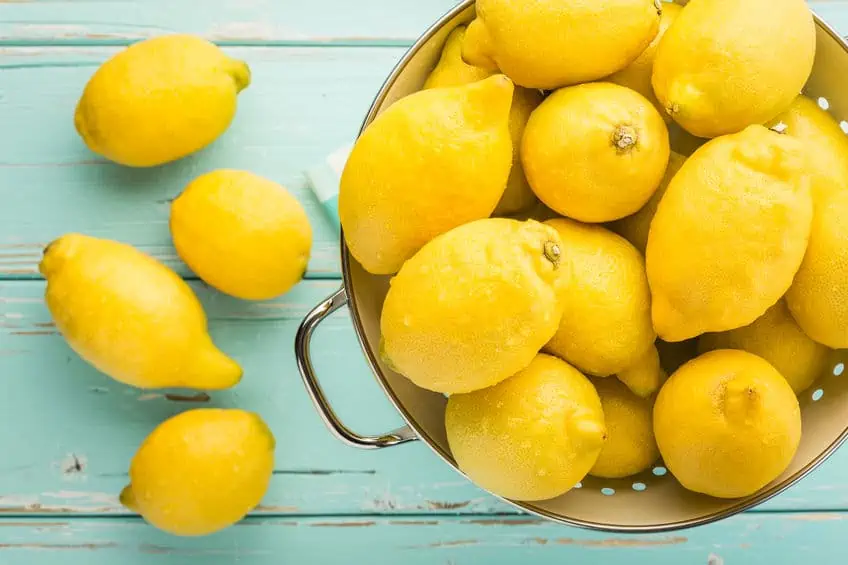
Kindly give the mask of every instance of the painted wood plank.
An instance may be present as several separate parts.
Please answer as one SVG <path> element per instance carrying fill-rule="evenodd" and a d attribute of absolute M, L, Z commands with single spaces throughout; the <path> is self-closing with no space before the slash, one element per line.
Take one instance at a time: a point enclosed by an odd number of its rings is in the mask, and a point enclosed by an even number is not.
<path fill-rule="evenodd" d="M 192 283 L 208 311 L 214 340 L 245 367 L 245 378 L 233 391 L 213 394 L 211 399 L 175 396 L 133 389 L 111 381 L 80 360 L 56 333 L 42 299 L 44 283 L 38 281 L 0 282 L 0 413 L 8 424 L 0 427 L 0 514 L 122 513 L 115 497 L 125 483 L 128 462 L 144 436 L 166 417 L 199 405 L 234 406 L 255 410 L 265 417 L 278 438 L 277 472 L 259 513 L 308 515 L 369 513 L 410 514 L 437 512 L 512 512 L 511 508 L 482 492 L 441 462 L 424 444 L 412 444 L 375 452 L 364 452 L 343 446 L 329 434 L 314 411 L 300 381 L 293 356 L 294 332 L 305 313 L 338 287 L 338 281 L 304 281 L 287 296 L 274 302 L 246 303 L 225 297 L 197 283 Z M 340 312 L 318 329 L 314 348 L 318 373 L 340 415 L 352 428 L 365 433 L 382 433 L 402 423 L 366 367 L 346 312 Z M 848 463 L 848 450 L 844 449 L 811 476 L 763 509 L 848 509 L 848 487 L 843 478 Z"/>
<path fill-rule="evenodd" d="M 64 565 L 78 562 L 90 565 L 112 565 L 116 563 L 156 563 L 160 565 L 262 565 L 279 564 L 328 565 L 347 564 L 394 565 L 469 564 L 509 565 L 528 561 L 539 565 L 556 564 L 625 563 L 629 565 L 715 565 L 732 564 L 795 565 L 802 563 L 833 565 L 845 562 L 840 541 L 848 530 L 848 514 L 762 513 L 745 515 L 708 526 L 672 533 L 652 535 L 620 535 L 590 532 L 529 519 L 485 516 L 481 517 L 409 519 L 373 516 L 266 519 L 250 519 L 212 536 L 201 538 L 180 538 L 161 533 L 138 520 L 49 519 L 0 521 L 0 561 L 5 565 Z"/>
<path fill-rule="evenodd" d="M 409 45 L 430 25 L 456 4 L 456 0 L 358 0 L 354 3 L 343 0 L 316 0 L 309 2 L 294 0 L 218 0 L 204 2 L 203 9 L 193 0 L 33 0 L 19 2 L 0 2 L 0 44 L 122 44 L 160 34 L 176 32 L 195 33 L 221 43 L 235 45 L 270 43 L 284 45 L 312 44 L 339 45 Z M 848 21 L 845 0 L 814 0 L 809 4 L 835 24 L 843 27 Z"/>
<path fill-rule="evenodd" d="M 238 114 L 229 131 L 207 150 L 172 164 L 152 169 L 130 169 L 108 163 L 89 152 L 73 128 L 73 110 L 86 82 L 98 64 L 115 52 L 116 48 L 0 48 L 0 122 L 6 135 L 0 137 L 0 201 L 3 207 L 3 220 L 0 224 L 0 277 L 35 277 L 42 247 L 54 237 L 71 230 L 130 242 L 185 274 L 189 274 L 172 249 L 167 223 L 170 202 L 194 176 L 219 167 L 245 168 L 283 183 L 300 199 L 312 219 L 314 239 L 310 275 L 338 275 L 338 236 L 305 183 L 303 172 L 339 146 L 354 138 L 377 90 L 404 50 L 397 48 L 233 48 L 228 52 L 249 62 L 253 69 L 254 83 L 240 97 Z"/>
<path fill-rule="evenodd" d="M 409 45 L 432 23 L 456 4 L 458 0 L 358 0 L 354 3 L 341 0 L 317 0 L 310 2 L 295 0 L 219 0 L 204 2 L 202 7 L 194 0 L 33 0 L 26 2 L 0 2 L 0 42 L 8 44 L 121 44 L 164 33 L 183 32 L 198 34 L 220 43 L 243 45 L 261 43 L 293 44 L 316 43 L 335 45 Z"/>

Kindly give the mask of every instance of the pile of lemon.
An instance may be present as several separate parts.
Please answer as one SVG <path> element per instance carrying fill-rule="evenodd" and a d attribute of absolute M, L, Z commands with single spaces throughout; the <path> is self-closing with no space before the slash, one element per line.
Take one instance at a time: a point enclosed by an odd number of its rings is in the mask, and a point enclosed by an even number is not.
<path fill-rule="evenodd" d="M 143 389 L 180 388 L 223 391 L 242 380 L 243 367 L 214 344 L 208 332 L 205 310 L 189 285 L 165 264 L 125 243 L 79 233 L 67 233 L 47 245 L 39 268 L 47 281 L 46 302 L 59 331 L 80 357 L 113 379 Z M 130 167 L 163 166 L 210 146 L 230 125 L 235 115 L 239 92 L 248 87 L 252 76 L 246 63 L 227 56 L 211 42 L 189 35 L 170 35 L 138 42 L 107 60 L 90 78 L 76 108 L 74 125 L 87 147 L 115 164 Z M 274 467 L 275 438 L 260 415 L 239 409 L 207 409 L 188 410 L 159 424 L 141 444 L 129 467 L 130 484 L 120 493 L 120 502 L 160 529 L 179 535 L 206 535 L 233 524 L 258 505 L 267 490 Z M 218 168 L 194 178 L 171 203 L 169 229 L 178 255 L 205 284 L 234 298 L 263 301 L 286 293 L 303 277 L 311 252 L 312 230 L 305 210 L 283 186 L 249 171 Z"/>
<path fill-rule="evenodd" d="M 798 395 L 824 373 L 834 348 L 848 348 L 848 233 L 839 224 L 848 214 L 848 139 L 830 115 L 801 93 L 811 73 L 816 49 L 815 21 L 803 0 L 691 0 L 685 7 L 648 0 L 587 1 L 565 0 L 477 0 L 475 20 L 452 31 L 423 89 L 393 103 L 365 129 L 352 151 L 340 185 L 340 215 L 347 244 L 356 260 L 372 275 L 393 275 L 381 314 L 381 355 L 386 365 L 423 388 L 448 395 L 445 423 L 450 447 L 459 467 L 482 487 L 511 500 L 547 500 L 569 491 L 586 476 L 622 478 L 644 471 L 660 459 L 685 488 L 714 497 L 735 498 L 751 495 L 778 477 L 789 465 L 802 438 Z"/>

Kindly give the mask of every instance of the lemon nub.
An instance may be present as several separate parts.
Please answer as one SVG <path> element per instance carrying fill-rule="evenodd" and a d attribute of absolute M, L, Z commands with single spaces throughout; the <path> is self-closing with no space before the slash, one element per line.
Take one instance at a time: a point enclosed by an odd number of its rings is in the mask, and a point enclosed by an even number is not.
<path fill-rule="evenodd" d="M 612 142 L 618 153 L 627 153 L 636 145 L 638 137 L 636 129 L 634 127 L 627 125 L 618 125 L 613 133 Z"/>
<path fill-rule="evenodd" d="M 561 258 L 561 249 L 559 244 L 552 241 L 548 241 L 544 243 L 543 249 L 543 253 L 546 259 L 552 263 L 554 269 L 558 268 Z"/>

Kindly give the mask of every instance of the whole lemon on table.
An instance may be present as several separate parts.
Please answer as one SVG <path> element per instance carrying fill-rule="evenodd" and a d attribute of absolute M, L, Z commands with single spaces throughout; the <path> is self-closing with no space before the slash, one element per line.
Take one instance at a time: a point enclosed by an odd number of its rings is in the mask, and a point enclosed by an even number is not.
<path fill-rule="evenodd" d="M 629 65 L 645 50 L 657 33 L 662 5 L 654 0 L 619 0 L 600 2 L 593 0 L 538 0 L 531 2 L 517 2 L 513 0 L 476 0 L 476 18 L 468 27 L 463 47 L 463 58 L 471 64 L 491 69 L 499 69 L 517 84 L 529 88 L 551 89 L 600 79 Z"/>
<path fill-rule="evenodd" d="M 751 495 L 768 484 L 785 471 L 794 456 L 801 438 L 801 418 L 799 404 L 790 386 L 775 368 L 758 356 L 739 350 L 718 350 L 703 355 L 686 364 L 673 374 L 661 390 L 655 402 L 653 417 L 656 439 L 665 464 L 677 480 L 687 489 L 720 498 L 736 498 Z"/>
<path fill-rule="evenodd" d="M 658 188 L 667 166 L 670 154 L 668 132 L 662 117 L 647 99 L 630 89 L 610 83 L 592 83 L 560 89 L 548 97 L 532 114 L 527 124 L 521 147 L 521 157 L 527 179 L 536 195 L 550 208 L 563 215 L 584 222 L 604 222 L 622 218 L 638 211 Z"/>
<path fill-rule="evenodd" d="M 657 98 L 674 120 L 694 135 L 709 138 L 740 131 L 750 125 L 764 123 L 786 110 L 802 89 L 811 73 L 816 50 L 815 23 L 805 0 L 691 0 L 660 41 L 654 64 L 652 82 Z"/>
<path fill-rule="evenodd" d="M 601 402 L 591 382 L 577 370 L 558 358 L 540 354 L 523 370 L 497 385 L 476 392 L 449 396 L 445 414 L 445 427 L 449 446 L 459 468 L 477 484 L 499 496 L 515 500 L 532 501 L 551 499 L 564 494 L 582 480 L 596 462 L 605 442 L 606 432 Z"/>
<path fill-rule="evenodd" d="M 779 115 L 769 125 L 773 127 L 782 126 L 782 132 L 803 142 L 809 161 L 808 167 L 811 177 L 811 186 L 815 199 L 819 194 L 835 190 L 848 190 L 848 137 L 834 118 L 814 101 L 800 94 L 787 110 Z"/>
<path fill-rule="evenodd" d="M 644 96 L 654 104 L 668 122 L 671 118 L 657 99 L 653 89 L 652 80 L 653 67 L 659 42 L 682 10 L 682 6 L 671 3 L 663 3 L 658 32 L 647 48 L 640 54 L 638 58 L 625 68 L 609 76 L 606 80 L 632 89 Z"/>
<path fill-rule="evenodd" d="M 788 382 L 797 395 L 811 386 L 814 381 L 824 374 L 829 360 L 831 351 L 826 347 L 814 341 L 804 333 L 792 317 L 783 299 L 750 325 L 727 332 L 702 335 L 699 340 L 699 351 L 704 352 L 717 349 L 740 349 L 758 355 L 770 363 Z"/>
<path fill-rule="evenodd" d="M 570 266 L 562 251 L 562 243 L 555 229 L 532 220 L 524 222 L 509 219 L 491 218 L 465 224 L 434 239 L 406 262 L 392 281 L 383 306 L 381 321 L 383 356 L 395 370 L 423 388 L 449 394 L 469 392 L 494 385 L 525 368 L 556 331 L 563 313 L 563 296 L 570 274 Z"/>
<path fill-rule="evenodd" d="M 242 299 L 259 300 L 273 298 L 286 292 L 302 279 L 309 260 L 312 241 L 312 232 L 308 216 L 298 201 L 283 187 L 272 181 L 246 171 L 223 169 L 204 174 L 192 181 L 172 203 L 170 219 L 171 234 L 178 254 L 201 279 L 222 292 Z"/>
<path fill-rule="evenodd" d="M 215 45 L 201 38 L 189 35 L 168 35 L 138 42 L 117 54 L 103 64 L 90 79 L 76 108 L 75 125 L 79 134 L 91 150 L 119 164 L 136 167 L 156 166 L 182 158 L 209 145 L 227 129 L 235 116 L 238 94 L 250 84 L 250 71 L 247 64 L 226 55 Z"/>
<path fill-rule="evenodd" d="M 681 168 L 686 158 L 672 150 L 665 174 L 659 186 L 646 204 L 635 213 L 613 223 L 611 228 L 630 242 L 642 253 L 646 252 L 651 223 L 661 200 L 665 193 L 671 180 Z"/>
<path fill-rule="evenodd" d="M 848 348 L 848 232 L 845 228 L 845 220 L 848 216 L 848 191 L 841 190 L 820 194 L 817 201 L 808 248 L 799 270 L 786 296 L 787 304 L 794 318 L 805 333 L 814 340 L 835 349 Z"/>
<path fill-rule="evenodd" d="M 538 200 L 527 182 L 520 160 L 519 150 L 526 124 L 532 112 L 542 101 L 542 95 L 538 90 L 516 87 L 514 91 L 509 120 L 509 127 L 513 150 L 512 166 L 505 190 L 493 214 L 499 216 L 509 216 L 528 209 L 535 205 Z M 475 82 L 491 76 L 494 72 L 467 64 L 461 57 L 461 43 L 465 34 L 465 26 L 459 26 L 448 36 L 439 61 L 425 82 L 424 89 L 463 85 Z"/>
<path fill-rule="evenodd" d="M 646 255 L 648 276 L 651 288 L 654 328 L 664 341 L 682 341 L 707 332 L 719 332 L 746 326 L 761 316 L 786 293 L 803 259 L 809 237 L 813 208 L 802 145 L 798 141 L 760 126 L 751 126 L 740 133 L 716 138 L 698 149 L 684 164 L 671 181 L 651 223 Z"/>
<path fill-rule="evenodd" d="M 668 375 L 662 366 L 658 348 L 654 345 L 647 350 L 634 364 L 618 372 L 616 376 L 632 393 L 641 398 L 647 398 L 656 393 L 667 379 Z"/>
<path fill-rule="evenodd" d="M 346 242 L 354 258 L 371 274 L 391 274 L 397 272 L 403 263 L 431 239 L 455 227 L 490 215 L 503 195 L 511 168 L 512 154 L 509 125 L 513 85 L 504 75 L 496 75 L 481 81 L 462 86 L 431 89 L 412 94 L 395 102 L 372 122 L 357 140 L 342 173 L 339 196 L 339 214 Z"/>
<path fill-rule="evenodd" d="M 267 489 L 273 472 L 275 440 L 269 428 L 257 414 L 237 409 L 197 409 L 182 413 L 163 422 L 144 440 L 132 460 L 129 472 L 130 483 L 120 494 L 121 504 L 139 513 L 147 522 L 169 533 L 182 536 L 199 536 L 211 534 L 237 522 L 259 504 Z"/>
<path fill-rule="evenodd" d="M 654 436 L 652 415 L 653 399 L 637 397 L 622 383 L 614 379 L 595 379 L 593 383 L 600 398 L 606 430 L 606 440 L 596 462 L 589 472 L 592 476 L 611 479 L 628 477 L 646 470 L 659 458 L 659 451 Z"/>
<path fill-rule="evenodd" d="M 207 320 L 201 305 L 189 286 L 176 274 L 158 261 L 126 244 L 77 234 L 67 234 L 52 242 L 46 249 L 39 268 L 47 280 L 46 302 L 58 329 L 74 351 L 99 370 L 118 381 L 141 388 L 170 388 L 175 387 L 214 390 L 232 387 L 242 378 L 242 368 L 214 345 L 207 331 Z"/>
<path fill-rule="evenodd" d="M 651 321 L 650 291 L 642 257 L 636 249 L 621 237 L 600 226 L 583 224 L 564 218 L 549 220 L 546 224 L 557 231 L 562 241 L 562 257 L 571 264 L 572 275 L 564 293 L 564 310 L 556 333 L 545 348 L 586 373 L 597 376 L 608 376 L 633 366 L 651 347 L 656 338 Z"/>

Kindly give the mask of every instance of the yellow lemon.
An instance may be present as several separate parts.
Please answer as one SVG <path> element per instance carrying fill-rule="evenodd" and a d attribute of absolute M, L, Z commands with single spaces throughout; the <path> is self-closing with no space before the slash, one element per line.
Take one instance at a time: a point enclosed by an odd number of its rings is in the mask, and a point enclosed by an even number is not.
<path fill-rule="evenodd" d="M 613 223 L 611 228 L 630 242 L 642 253 L 646 252 L 649 231 L 651 223 L 661 200 L 671 180 L 680 169 L 685 161 L 685 157 L 671 151 L 668 165 L 664 176 L 658 188 L 645 205 L 637 212 Z"/>
<path fill-rule="evenodd" d="M 702 335 L 699 341 L 699 350 L 703 352 L 719 349 L 740 349 L 759 356 L 769 362 L 788 382 L 795 393 L 799 394 L 811 386 L 815 380 L 824 374 L 830 357 L 830 349 L 813 341 L 801 329 L 792 317 L 784 301 L 781 300 L 749 326 L 722 333 Z"/>
<path fill-rule="evenodd" d="M 814 340 L 835 349 L 848 348 L 848 234 L 843 223 L 848 215 L 848 190 L 827 192 L 818 199 L 806 254 L 792 285 L 786 296 L 787 304 L 794 318 L 805 333 Z"/>
<path fill-rule="evenodd" d="M 513 0 L 476 0 L 476 18 L 468 27 L 463 47 L 463 57 L 471 64 L 492 69 L 499 69 L 517 84 L 525 87 L 551 89 L 596 80 L 626 67 L 642 53 L 657 33 L 662 5 L 656 0 L 618 0 L 600 3 L 594 0 L 537 0 L 533 2 L 517 2 Z"/>
<path fill-rule="evenodd" d="M 178 254 L 201 279 L 222 292 L 243 299 L 258 300 L 269 299 L 285 293 L 301 279 L 309 261 L 312 239 L 311 227 L 306 213 L 298 201 L 279 184 L 246 171 L 224 169 L 204 174 L 192 181 L 172 203 L 170 219 L 171 234 Z"/>
<path fill-rule="evenodd" d="M 524 369 L 556 331 L 562 316 L 562 295 L 568 281 L 569 264 L 559 265 L 562 243 L 555 229 L 533 221 L 521 222 L 509 219 L 491 218 L 466 224 L 435 238 L 410 259 L 393 279 L 384 303 L 381 320 L 383 353 L 393 368 L 421 387 L 441 393 L 464 393 L 491 386 Z"/>
<path fill-rule="evenodd" d="M 682 10 L 682 6 L 671 3 L 663 3 L 662 8 L 662 13 L 659 25 L 659 31 L 649 45 L 636 60 L 625 68 L 609 76 L 606 80 L 632 89 L 641 94 L 653 103 L 668 122 L 671 118 L 657 99 L 653 89 L 652 80 L 653 67 L 659 42 L 667 30 L 676 19 Z"/>
<path fill-rule="evenodd" d="M 513 156 L 508 123 L 514 85 L 502 74 L 463 86 L 431 89 L 415 93 L 395 102 L 371 123 L 357 140 L 344 168 L 340 184 L 339 213 L 345 240 L 354 258 L 372 274 L 393 274 L 422 246 L 436 236 L 468 222 L 487 217 L 492 213 L 504 192 Z"/>
<path fill-rule="evenodd" d="M 811 73 L 816 49 L 815 25 L 807 3 L 802 0 L 691 0 L 660 41 L 653 68 L 652 82 L 656 96 L 673 119 L 695 136 L 711 138 L 740 131 L 750 125 L 764 123 L 786 110 L 801 90 Z"/>
<path fill-rule="evenodd" d="M 89 80 L 76 109 L 75 126 L 82 139 L 91 150 L 119 164 L 136 167 L 156 166 L 182 158 L 209 145 L 227 129 L 235 116 L 238 94 L 250 84 L 250 70 L 246 63 L 229 57 L 213 44 L 201 38 L 189 35 L 168 35 L 138 42 L 123 50 L 104 63 Z"/>
<path fill-rule="evenodd" d="M 790 386 L 775 368 L 758 356 L 739 350 L 719 350 L 705 354 L 686 364 L 670 377 L 656 399 L 653 416 L 656 439 L 665 464 L 677 480 L 687 489 L 719 498 L 739 498 L 753 494 L 775 479 L 787 468 L 795 454 L 801 438 L 801 420 L 799 404 Z"/>
<path fill-rule="evenodd" d="M 848 189 L 848 137 L 834 118 L 826 111 L 820 108 L 816 102 L 800 94 L 790 107 L 771 122 L 770 126 L 778 129 L 782 132 L 803 142 L 809 161 L 809 170 L 811 177 L 811 187 L 815 198 L 819 194 L 831 191 Z"/>
<path fill-rule="evenodd" d="M 608 376 L 633 366 L 651 347 L 656 337 L 651 321 L 650 291 L 642 257 L 636 249 L 621 237 L 600 226 L 581 224 L 565 218 L 545 222 L 557 231 L 562 241 L 562 257 L 571 263 L 572 276 L 564 294 L 564 310 L 557 332 L 546 346 L 546 350 L 562 358 L 587 373 L 598 376 Z"/>
<path fill-rule="evenodd" d="M 658 391 L 667 378 L 667 374 L 661 365 L 660 355 L 656 346 L 652 346 L 637 360 L 635 364 L 618 372 L 616 376 L 632 393 L 641 398 L 648 398 Z"/>
<path fill-rule="evenodd" d="M 506 188 L 494 212 L 497 216 L 509 216 L 534 207 L 539 201 L 528 182 L 521 161 L 520 154 L 521 142 L 529 119 L 535 109 L 541 104 L 543 97 L 540 91 L 518 87 L 515 91 L 511 108 L 509 125 L 513 149 L 513 162 Z"/>
<path fill-rule="evenodd" d="M 132 460 L 129 472 L 130 484 L 121 492 L 120 501 L 126 507 L 141 514 L 146 521 L 164 531 L 181 536 L 203 536 L 219 531 L 239 521 L 260 502 L 268 487 L 273 472 L 275 440 L 270 430 L 257 414 L 235 409 L 197 409 L 182 413 L 163 422 L 144 440 Z"/>
<path fill-rule="evenodd" d="M 498 71 L 485 69 L 466 63 L 462 58 L 462 45 L 466 31 L 466 26 L 462 25 L 457 27 L 448 35 L 439 60 L 434 68 L 428 76 L 423 86 L 425 90 L 433 88 L 465 85 L 482 80 L 496 73 Z"/>
<path fill-rule="evenodd" d="M 659 451 L 654 437 L 652 415 L 653 399 L 636 397 L 626 386 L 614 379 L 595 379 L 594 384 L 601 402 L 607 434 L 607 438 L 596 462 L 589 472 L 591 476 L 614 479 L 627 477 L 647 470 L 659 457 Z"/>
<path fill-rule="evenodd" d="M 450 449 L 460 469 L 478 485 L 502 497 L 525 501 L 545 500 L 564 494 L 582 480 L 595 463 L 603 446 L 606 433 L 601 402 L 591 382 L 576 369 L 554 357 L 540 354 L 523 370 L 497 385 L 476 392 L 449 396 L 445 415 L 445 426 Z"/>
<path fill-rule="evenodd" d="M 527 178 L 534 192 L 548 207 L 565 216 L 584 222 L 604 222 L 622 218 L 638 211 L 658 188 L 667 166 L 670 154 L 668 131 L 661 116 L 647 99 L 630 89 L 609 83 L 592 83 L 561 89 L 549 96 L 531 115 L 522 140 L 521 156 Z"/>
<path fill-rule="evenodd" d="M 532 112 L 542 101 L 542 94 L 537 90 L 516 87 L 514 91 L 509 120 L 509 127 L 513 149 L 512 166 L 504 193 L 493 214 L 497 216 L 509 216 L 528 209 L 535 205 L 538 200 L 527 182 L 521 165 L 519 153 L 521 140 L 528 120 Z M 439 61 L 425 82 L 424 89 L 470 84 L 491 76 L 494 72 L 467 64 L 461 57 L 461 44 L 465 34 L 465 26 L 459 26 L 448 36 Z"/>
<path fill-rule="evenodd" d="M 39 268 L 47 280 L 46 302 L 57 327 L 73 350 L 100 371 L 120 382 L 141 388 L 163 388 L 226 389 L 238 383 L 242 375 L 241 367 L 215 346 L 207 332 L 207 320 L 201 305 L 189 286 L 166 266 L 128 245 L 113 241 L 76 234 L 66 234 L 47 246 Z"/>
<path fill-rule="evenodd" d="M 802 146 L 798 141 L 760 126 L 751 126 L 742 132 L 715 139 L 700 148 L 686 161 L 670 183 L 651 224 L 646 255 L 648 277 L 651 285 L 654 328 L 665 341 L 682 341 L 707 332 L 721 332 L 750 324 L 778 301 L 788 289 L 801 263 L 808 242 L 813 209 Z"/>

